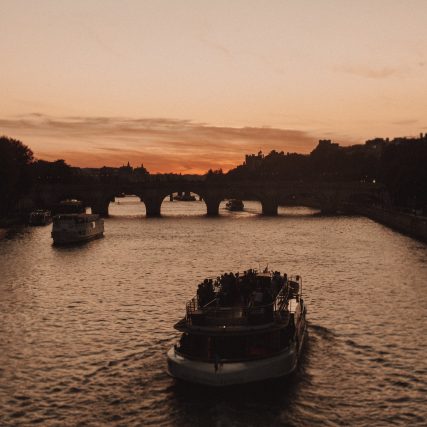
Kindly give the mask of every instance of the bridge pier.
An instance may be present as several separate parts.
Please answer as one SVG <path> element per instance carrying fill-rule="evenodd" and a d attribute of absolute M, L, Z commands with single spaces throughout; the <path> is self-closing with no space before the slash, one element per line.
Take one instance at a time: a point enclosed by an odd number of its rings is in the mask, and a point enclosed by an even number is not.
<path fill-rule="evenodd" d="M 334 215 L 338 212 L 339 208 L 339 203 L 337 195 L 333 194 L 334 195 L 329 195 L 325 196 L 321 202 L 321 207 L 320 205 L 321 213 L 321 214 L 326 215 Z"/>
<path fill-rule="evenodd" d="M 109 199 L 107 200 L 90 201 L 88 204 L 91 207 L 92 213 L 97 214 L 103 217 L 107 218 L 109 215 L 109 205 L 110 201 Z"/>
<path fill-rule="evenodd" d="M 277 216 L 278 214 L 278 203 L 276 200 L 270 199 L 263 199 L 262 201 L 261 199 L 262 209 L 262 214 L 268 216 Z"/>
<path fill-rule="evenodd" d="M 323 206 L 320 211 L 321 215 L 335 215 L 338 213 L 338 209 L 339 208 L 330 206 L 326 207 Z"/>
<path fill-rule="evenodd" d="M 207 215 L 210 216 L 218 216 L 219 214 L 219 206 L 221 202 L 222 199 L 217 197 L 206 197 L 206 195 L 203 199 L 205 202 L 207 209 Z"/>
<path fill-rule="evenodd" d="M 146 209 L 146 216 L 149 217 L 160 217 L 161 215 L 161 205 L 163 201 L 163 197 L 155 196 L 149 197 L 145 196 L 143 199 Z"/>

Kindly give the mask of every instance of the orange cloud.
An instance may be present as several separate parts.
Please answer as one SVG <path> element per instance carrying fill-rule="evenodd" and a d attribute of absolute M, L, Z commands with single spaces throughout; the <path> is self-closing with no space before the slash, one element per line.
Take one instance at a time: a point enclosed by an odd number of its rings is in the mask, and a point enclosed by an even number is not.
<path fill-rule="evenodd" d="M 84 167 L 119 166 L 129 162 L 135 166 L 142 164 L 151 172 L 167 172 L 198 173 L 205 172 L 210 168 L 228 170 L 241 163 L 245 154 L 257 152 L 261 150 L 265 152 L 272 150 L 306 153 L 312 150 L 318 139 L 304 131 L 263 127 L 247 127 L 239 128 L 214 126 L 189 121 L 160 118 L 141 119 L 118 117 L 53 117 L 39 114 L 25 116 L 8 119 L 0 119 L 0 132 L 21 140 L 32 148 L 36 157 L 51 160 L 62 158 L 72 165 Z"/>

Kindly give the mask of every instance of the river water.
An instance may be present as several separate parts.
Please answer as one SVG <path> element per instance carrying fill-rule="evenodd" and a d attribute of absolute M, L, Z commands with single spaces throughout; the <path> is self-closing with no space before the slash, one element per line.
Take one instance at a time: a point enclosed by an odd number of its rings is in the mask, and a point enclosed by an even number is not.
<path fill-rule="evenodd" d="M 306 208 L 280 208 L 279 217 L 270 218 L 259 216 L 260 206 L 254 202 L 246 202 L 247 212 L 230 213 L 221 208 L 221 217 L 205 218 L 203 202 L 163 202 L 163 218 L 145 219 L 143 205 L 123 200 L 110 205 L 111 217 L 105 221 L 105 238 L 78 247 L 58 248 L 51 245 L 50 227 L 19 229 L 0 243 L 0 425 L 68 425 L 262 426 L 385 425 L 419 426 L 427 424 L 427 245 L 397 233 L 365 218 L 355 217 L 323 217 Z M 165 374 L 165 353 L 179 336 L 172 326 L 184 313 L 185 303 L 195 292 L 198 283 L 206 276 L 268 264 L 272 269 L 303 276 L 303 290 L 308 307 L 309 335 L 298 370 L 284 381 L 222 390 L 213 390 L 179 383 Z"/>

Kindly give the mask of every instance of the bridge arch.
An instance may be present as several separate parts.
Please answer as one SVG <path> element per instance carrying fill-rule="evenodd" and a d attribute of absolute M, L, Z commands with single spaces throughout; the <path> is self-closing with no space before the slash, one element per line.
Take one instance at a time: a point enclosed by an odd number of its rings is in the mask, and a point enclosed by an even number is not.
<path fill-rule="evenodd" d="M 243 200 L 249 200 L 258 201 L 261 206 L 261 211 L 262 215 L 269 216 L 276 216 L 278 213 L 279 199 L 280 201 L 279 193 L 271 190 L 267 191 L 256 189 L 245 189 L 245 191 L 231 191 L 230 194 L 232 194 L 233 198 L 237 198 Z"/>
<path fill-rule="evenodd" d="M 172 194 L 177 193 L 190 192 L 197 195 L 203 201 L 206 206 L 206 215 L 218 215 L 219 211 L 219 203 L 223 200 L 223 196 L 216 193 L 213 193 L 200 190 L 196 185 L 195 189 L 188 185 L 184 187 L 174 186 L 163 189 L 160 191 L 145 191 L 138 194 L 143 202 L 145 203 L 147 217 L 156 217 L 161 216 L 161 211 L 164 200 Z"/>
<path fill-rule="evenodd" d="M 312 190 L 308 189 L 304 191 L 287 192 L 281 199 L 281 204 L 286 205 L 295 205 L 295 203 L 320 210 L 322 214 L 334 214 L 345 211 L 351 211 L 352 206 L 371 204 L 373 201 L 378 199 L 374 194 L 365 192 L 354 192 L 349 194 L 348 192 L 337 189 L 321 189 L 313 188 Z"/>
<path fill-rule="evenodd" d="M 317 192 L 298 191 L 294 192 L 288 192 L 283 194 L 280 199 L 280 206 L 303 206 L 316 209 L 321 209 L 322 201 L 322 195 Z"/>
<path fill-rule="evenodd" d="M 145 216 L 145 205 L 139 196 L 134 194 L 119 194 L 114 197 L 110 202 L 108 207 L 109 215 L 120 216 L 124 214 L 125 215 Z"/>
<path fill-rule="evenodd" d="M 373 193 L 359 193 L 355 192 L 347 196 L 346 200 L 346 204 L 347 203 L 351 205 L 368 205 L 368 206 L 373 204 L 382 202 L 382 200 L 381 195 Z"/>
<path fill-rule="evenodd" d="M 204 215 L 206 212 L 206 204 L 200 192 L 187 190 L 189 191 L 174 191 L 166 195 L 162 200 L 160 208 L 161 208 L 161 215 L 164 216 L 189 215 Z M 179 197 L 185 198 L 180 201 Z"/>

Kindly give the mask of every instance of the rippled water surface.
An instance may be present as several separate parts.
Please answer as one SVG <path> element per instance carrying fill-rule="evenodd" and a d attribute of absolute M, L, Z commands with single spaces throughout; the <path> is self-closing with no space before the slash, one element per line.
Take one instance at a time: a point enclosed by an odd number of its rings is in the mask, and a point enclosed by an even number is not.
<path fill-rule="evenodd" d="M 260 208 L 255 202 L 246 202 L 247 212 L 230 213 L 222 209 L 220 218 L 206 218 L 203 202 L 163 202 L 164 218 L 145 219 L 143 206 L 127 200 L 110 205 L 111 217 L 105 221 L 105 238 L 78 247 L 56 248 L 51 245 L 50 227 L 23 228 L 0 242 L 0 425 L 92 425 L 263 426 L 289 425 L 302 426 L 325 425 L 427 425 L 427 246 L 364 218 L 350 217 L 322 217 L 304 208 L 281 208 L 279 217 L 268 218 L 258 215 Z M 274 269 L 302 275 L 306 301 L 308 305 L 309 337 L 298 371 L 285 381 L 225 390 L 212 390 L 178 383 L 165 374 L 165 353 L 179 336 L 172 326 L 183 315 L 186 300 L 193 296 L 198 282 L 204 277 L 251 267 L 264 267 L 267 262 Z"/>

